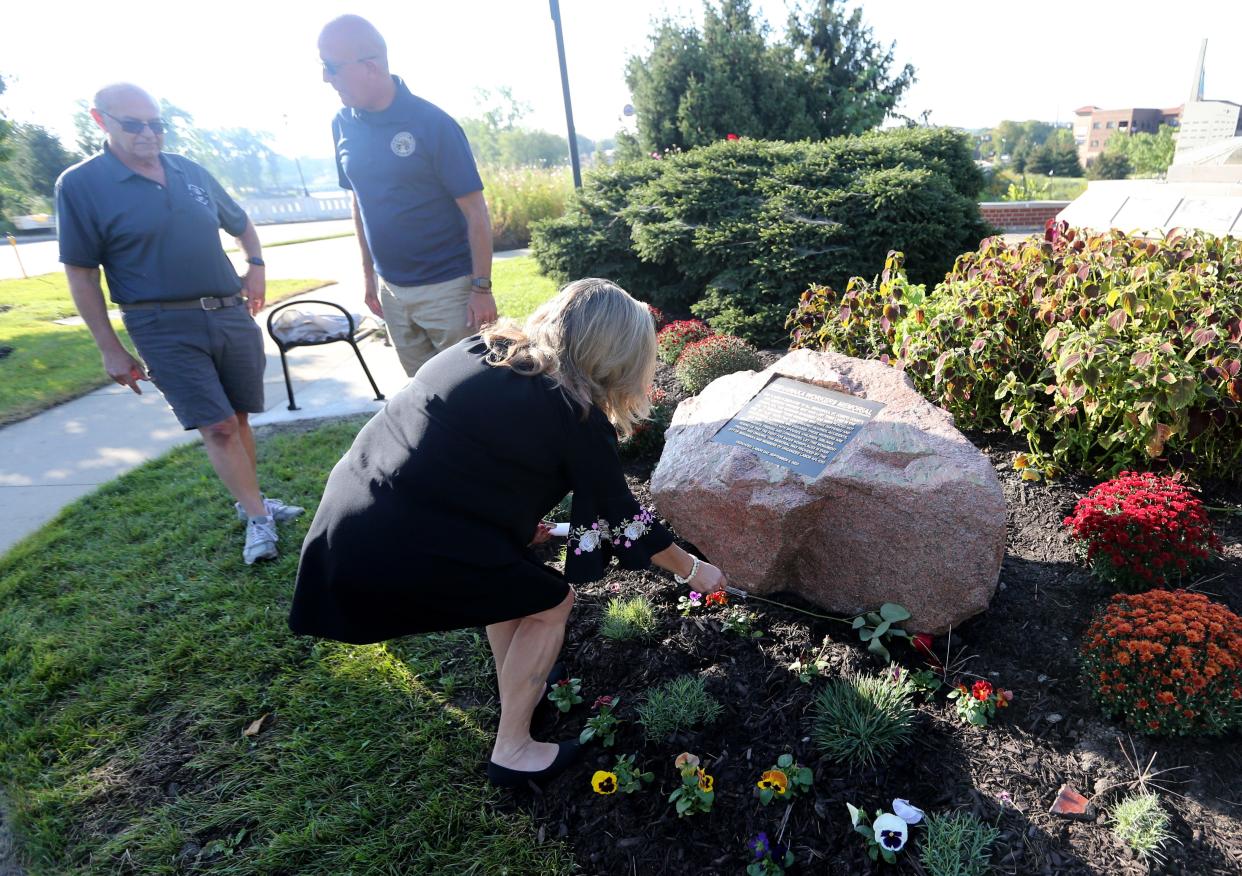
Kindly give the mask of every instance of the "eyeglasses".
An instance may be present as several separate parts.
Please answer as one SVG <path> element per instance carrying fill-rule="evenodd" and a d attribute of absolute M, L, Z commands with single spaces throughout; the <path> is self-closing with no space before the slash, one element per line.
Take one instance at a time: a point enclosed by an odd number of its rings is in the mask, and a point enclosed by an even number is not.
<path fill-rule="evenodd" d="M 130 119 L 122 119 L 100 108 L 99 112 L 117 122 L 125 133 L 140 134 L 144 128 L 149 128 L 154 135 L 163 135 L 169 127 L 168 123 L 161 119 L 153 119 L 145 121 Z"/>
<path fill-rule="evenodd" d="M 325 60 L 321 60 L 321 65 L 324 72 L 331 76 L 336 76 L 343 67 L 351 63 L 359 63 L 377 58 L 379 56 L 368 56 L 357 59 L 335 62 L 330 62 Z"/>

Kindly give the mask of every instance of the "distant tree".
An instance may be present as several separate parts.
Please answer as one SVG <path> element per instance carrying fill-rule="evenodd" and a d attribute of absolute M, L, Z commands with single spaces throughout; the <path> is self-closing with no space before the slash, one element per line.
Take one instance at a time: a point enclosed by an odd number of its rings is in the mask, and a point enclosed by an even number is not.
<path fill-rule="evenodd" d="M 561 165 L 568 162 L 568 147 L 566 138 L 545 131 L 537 130 L 514 129 L 502 132 L 499 142 L 499 165 L 507 167 L 533 166 L 537 167 Z"/>
<path fill-rule="evenodd" d="M 494 91 L 480 89 L 476 91 L 477 115 L 460 121 L 476 159 L 480 164 L 507 167 L 530 166 L 550 166 L 566 164 L 569 159 L 567 138 L 546 131 L 523 128 L 518 123 L 530 113 L 530 105 L 517 100 L 509 88 L 502 87 Z M 579 135 L 579 149 L 581 154 L 588 154 L 594 147 L 590 140 Z"/>
<path fill-rule="evenodd" d="M 636 114 L 640 147 L 645 152 L 694 147 L 723 139 L 729 134 L 769 139 L 822 138 L 865 131 L 879 124 L 890 113 L 914 79 L 914 69 L 908 64 L 892 75 L 893 47 L 883 48 L 863 22 L 860 9 L 847 14 L 843 0 L 815 0 L 792 11 L 785 36 L 773 41 L 768 23 L 752 12 L 750 0 L 718 0 L 705 6 L 702 30 L 667 19 L 656 26 L 647 55 L 630 57 L 625 72 Z"/>
<path fill-rule="evenodd" d="M 1030 169 L 1026 165 L 1033 152 L 1047 141 L 1056 129 L 1053 124 L 1032 120 L 1022 121 L 1004 120 L 987 134 L 988 139 L 981 145 L 981 157 L 994 157 L 1008 164 L 1010 168 L 1020 173 Z"/>
<path fill-rule="evenodd" d="M 63 147 L 58 137 L 38 125 L 24 124 L 17 126 L 14 141 L 14 153 L 11 160 L 19 177 L 28 191 L 37 197 L 50 199 L 54 193 L 55 182 L 61 173 L 79 159 L 78 155 L 70 152 Z"/>
<path fill-rule="evenodd" d="M 4 143 L 8 140 L 12 129 L 12 125 L 7 119 L 2 111 L 0 111 L 0 163 L 7 161 L 11 154 L 9 149 Z M 3 76 L 0 74 L 0 96 L 6 91 L 6 85 Z"/>
<path fill-rule="evenodd" d="M 12 172 L 8 162 L 12 152 L 7 144 L 12 128 L 11 124 L 0 111 L 0 230 L 10 230 L 11 226 L 5 217 L 14 214 L 25 211 L 17 208 L 17 202 L 21 195 L 9 181 Z M 0 96 L 4 93 L 6 87 L 3 76 L 0 76 Z"/>
<path fill-rule="evenodd" d="M 1067 129 L 1058 129 L 1044 143 L 1034 148 L 1029 154 L 1025 163 L 1025 170 L 1032 173 L 1066 177 L 1082 177 L 1083 171 L 1072 133 Z"/>
<path fill-rule="evenodd" d="M 105 134 L 90 114 L 90 102 L 81 98 L 76 103 L 78 110 L 74 113 L 73 120 L 75 135 L 75 144 L 78 152 L 85 156 L 93 155 L 100 150 L 105 139 Z"/>
<path fill-rule="evenodd" d="M 1127 158 L 1123 155 L 1106 150 L 1096 158 L 1088 168 L 1088 176 L 1093 179 L 1105 180 L 1126 179 L 1133 170 Z"/>
<path fill-rule="evenodd" d="M 1124 158 L 1131 168 L 1131 173 L 1139 177 L 1154 177 L 1163 176 L 1172 163 L 1176 145 L 1174 129 L 1166 125 L 1161 125 L 1155 133 L 1139 132 L 1127 136 L 1117 133 L 1108 140 L 1104 153 Z"/>

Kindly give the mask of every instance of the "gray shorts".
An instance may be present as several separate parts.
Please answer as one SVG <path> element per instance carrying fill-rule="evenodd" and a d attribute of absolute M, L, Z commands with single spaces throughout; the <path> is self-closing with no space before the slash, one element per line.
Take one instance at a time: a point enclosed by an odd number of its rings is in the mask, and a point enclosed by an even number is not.
<path fill-rule="evenodd" d="M 215 310 L 146 308 L 122 313 L 123 322 L 156 387 L 161 391 L 183 428 L 190 430 L 212 425 L 228 419 L 236 412 L 259 413 L 265 409 L 263 383 L 266 361 L 261 330 L 244 304 Z"/>

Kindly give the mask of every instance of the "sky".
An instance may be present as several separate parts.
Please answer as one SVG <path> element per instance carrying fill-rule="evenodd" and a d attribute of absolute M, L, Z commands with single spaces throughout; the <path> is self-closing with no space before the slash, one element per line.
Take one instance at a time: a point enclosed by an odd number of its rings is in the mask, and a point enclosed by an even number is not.
<path fill-rule="evenodd" d="M 110 81 L 131 80 L 190 112 L 200 127 L 250 127 L 272 133 L 276 150 L 286 155 L 331 157 L 330 118 L 340 106 L 332 89 L 321 81 L 316 44 L 319 28 L 335 15 L 350 11 L 368 17 L 387 38 L 391 67 L 414 91 L 459 118 L 478 113 L 477 90 L 506 86 L 532 110 L 522 124 L 564 134 L 565 122 L 554 33 L 547 0 L 424 0 L 339 2 L 254 0 L 128 5 L 70 0 L 47 2 L 7 2 L 0 19 L 0 72 L 8 86 L 0 107 L 10 120 L 42 124 L 72 145 L 74 104 Z M 1176 106 L 1187 99 L 1201 39 L 1209 37 L 1205 97 L 1242 102 L 1242 3 L 1218 0 L 1030 2 L 963 0 L 871 0 L 862 4 L 864 17 L 882 43 L 896 42 L 895 61 L 914 64 L 918 78 L 899 109 L 914 117 L 929 109 L 931 123 L 981 129 L 1007 118 L 1069 122 L 1076 107 Z M 560 0 L 573 107 L 578 132 L 595 139 L 611 136 L 620 126 L 629 94 L 623 77 L 627 57 L 645 52 L 654 22 L 665 17 L 701 22 L 702 0 Z M 783 30 L 790 4 L 784 0 L 753 0 L 753 5 L 778 33 Z"/>

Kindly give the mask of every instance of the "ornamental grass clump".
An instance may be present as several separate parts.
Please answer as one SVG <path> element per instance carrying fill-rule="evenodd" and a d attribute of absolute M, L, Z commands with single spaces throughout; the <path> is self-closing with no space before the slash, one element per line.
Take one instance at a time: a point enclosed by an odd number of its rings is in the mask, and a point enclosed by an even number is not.
<path fill-rule="evenodd" d="M 1153 590 L 1139 595 L 1115 595 L 1107 606 L 1097 614 L 1084 635 L 1081 652 L 1085 680 L 1104 711 L 1135 730 L 1156 735 L 1220 735 L 1242 727 L 1242 622 L 1236 614 L 1201 594 L 1184 591 Z"/>
<path fill-rule="evenodd" d="M 709 725 L 718 718 L 723 707 L 706 689 L 704 679 L 686 675 L 671 680 L 648 691 L 643 702 L 636 710 L 649 740 L 660 740 L 674 732 Z"/>
<path fill-rule="evenodd" d="M 842 678 L 832 679 L 819 694 L 813 705 L 812 736 L 817 747 L 829 758 L 852 768 L 871 765 L 892 755 L 910 739 L 914 714 L 913 691 L 907 680 L 894 678 L 889 672 L 878 675 L 852 674 Z"/>
<path fill-rule="evenodd" d="M 716 335 L 691 344 L 685 348 L 676 364 L 676 376 L 687 393 L 697 394 L 717 378 L 740 371 L 761 369 L 762 365 L 755 348 L 741 338 L 725 335 Z"/>
<path fill-rule="evenodd" d="M 949 815 L 933 814 L 927 816 L 925 833 L 920 850 L 920 861 L 928 876 L 984 876 L 991 871 L 988 849 L 999 836 L 999 831 L 968 812 L 958 812 Z"/>
<path fill-rule="evenodd" d="M 1161 849 L 1163 845 L 1174 838 L 1170 828 L 1170 816 L 1160 804 L 1158 796 L 1150 791 L 1140 791 L 1126 797 L 1113 808 L 1110 819 L 1114 834 L 1131 848 L 1141 860 L 1159 862 L 1162 858 Z"/>
<path fill-rule="evenodd" d="M 645 596 L 639 595 L 628 599 L 610 599 L 601 623 L 600 634 L 605 638 L 617 641 L 649 639 L 654 636 L 656 625 L 654 607 Z"/>
<path fill-rule="evenodd" d="M 657 339 L 658 358 L 667 365 L 675 365 L 685 349 L 691 344 L 715 335 L 713 331 L 705 322 L 695 319 L 675 321 L 667 325 L 658 332 Z"/>
<path fill-rule="evenodd" d="M 1202 502 L 1174 478 L 1147 473 L 1123 472 L 1116 477 L 1095 487 L 1077 503 L 1073 513 L 1064 519 L 1064 525 L 1072 528 L 1072 538 L 1080 547 L 1095 576 L 1123 590 L 1133 592 L 1177 583 L 1209 559 L 1221 547 Z"/>

